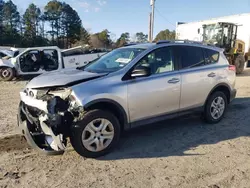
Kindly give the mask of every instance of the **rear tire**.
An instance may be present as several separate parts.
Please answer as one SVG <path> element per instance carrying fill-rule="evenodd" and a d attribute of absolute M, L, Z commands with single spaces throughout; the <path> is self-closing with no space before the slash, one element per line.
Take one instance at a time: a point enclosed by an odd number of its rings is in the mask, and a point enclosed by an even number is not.
<path fill-rule="evenodd" d="M 244 70 L 245 63 L 245 59 L 243 55 L 238 55 L 236 59 L 235 60 L 236 74 L 241 74 Z"/>
<path fill-rule="evenodd" d="M 72 133 L 70 137 L 70 140 L 73 147 L 78 154 L 84 157 L 91 158 L 96 158 L 104 155 L 108 153 L 118 144 L 120 136 L 120 125 L 118 120 L 112 113 L 98 109 L 90 111 L 86 113 L 83 119 L 75 124 L 72 128 Z M 104 124 L 106 125 L 107 129 L 105 128 Z M 101 130 L 96 130 L 99 129 Z"/>
<path fill-rule="evenodd" d="M 2 81 L 11 81 L 15 76 L 15 72 L 13 68 L 5 67 L 7 68 L 1 68 L 0 71 L 0 76 Z"/>
<path fill-rule="evenodd" d="M 206 103 L 204 111 L 204 118 L 207 123 L 214 124 L 220 122 L 222 118 L 223 118 L 228 105 L 227 97 L 226 96 L 223 92 L 219 91 L 217 91 L 210 95 Z M 219 102 L 220 101 L 222 102 Z"/>

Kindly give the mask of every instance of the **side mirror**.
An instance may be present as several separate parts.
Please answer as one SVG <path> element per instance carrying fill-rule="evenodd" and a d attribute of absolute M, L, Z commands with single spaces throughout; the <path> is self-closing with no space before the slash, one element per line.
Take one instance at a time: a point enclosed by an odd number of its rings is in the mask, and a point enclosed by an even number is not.
<path fill-rule="evenodd" d="M 200 34 L 200 29 L 198 29 L 198 34 Z"/>
<path fill-rule="evenodd" d="M 133 70 L 131 74 L 132 79 L 133 78 L 142 77 L 146 77 L 150 75 L 151 73 L 151 69 L 148 67 L 140 66 L 142 67 L 139 67 Z"/>

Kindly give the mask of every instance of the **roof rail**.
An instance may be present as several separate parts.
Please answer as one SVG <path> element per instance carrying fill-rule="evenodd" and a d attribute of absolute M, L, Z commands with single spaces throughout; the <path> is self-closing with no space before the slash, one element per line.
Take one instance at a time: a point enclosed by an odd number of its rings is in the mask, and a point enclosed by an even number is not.
<path fill-rule="evenodd" d="M 172 43 L 184 43 L 199 44 L 204 44 L 205 46 L 205 43 L 197 41 L 185 40 L 161 40 L 156 43 L 157 44 Z"/>
<path fill-rule="evenodd" d="M 157 44 L 172 43 L 178 43 L 193 44 L 198 44 L 206 46 L 216 47 L 218 48 L 216 45 L 208 43 L 198 41 L 186 40 L 161 40 L 156 43 Z"/>
<path fill-rule="evenodd" d="M 140 44 L 138 43 L 129 43 L 127 44 L 122 45 L 124 46 L 130 46 Z"/>

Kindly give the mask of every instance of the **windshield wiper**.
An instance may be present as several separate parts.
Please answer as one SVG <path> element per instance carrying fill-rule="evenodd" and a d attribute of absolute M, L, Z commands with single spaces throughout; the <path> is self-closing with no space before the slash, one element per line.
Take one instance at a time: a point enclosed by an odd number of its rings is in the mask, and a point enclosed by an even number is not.
<path fill-rule="evenodd" d="M 75 68 L 78 70 L 84 70 L 84 67 L 88 64 L 81 66 Z"/>
<path fill-rule="evenodd" d="M 81 70 L 85 70 L 83 68 L 92 63 L 98 60 L 99 59 L 101 58 L 99 57 L 95 59 L 91 61 L 90 61 L 84 65 L 82 66 L 77 67 L 76 69 Z"/>

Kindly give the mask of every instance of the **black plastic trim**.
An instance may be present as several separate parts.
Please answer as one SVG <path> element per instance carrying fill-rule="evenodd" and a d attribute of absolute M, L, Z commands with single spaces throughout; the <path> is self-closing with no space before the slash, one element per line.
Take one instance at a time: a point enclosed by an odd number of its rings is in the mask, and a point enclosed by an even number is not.
<path fill-rule="evenodd" d="M 98 100 L 94 100 L 90 102 L 85 105 L 84 104 L 84 109 L 86 109 L 95 104 L 97 104 L 103 102 L 110 103 L 114 105 L 119 109 L 123 116 L 124 122 L 124 129 L 127 130 L 131 128 L 129 123 L 128 122 L 128 117 L 125 110 L 123 108 L 119 103 L 113 100 L 109 99 L 96 99 Z"/>
<path fill-rule="evenodd" d="M 212 89 L 208 95 L 204 104 L 205 105 L 209 97 L 218 87 L 222 86 L 227 87 L 228 91 L 229 89 L 230 95 L 231 97 L 232 91 L 233 90 L 231 90 L 229 85 L 225 83 L 221 83 L 219 84 L 218 84 L 212 88 Z M 232 101 L 227 101 L 230 102 Z"/>
<path fill-rule="evenodd" d="M 201 113 L 203 110 L 203 106 L 199 106 L 201 107 L 190 108 L 192 109 L 187 109 L 182 111 L 178 111 L 170 113 L 163 114 L 156 116 L 139 120 L 134 122 L 131 122 L 131 128 L 135 128 L 137 127 L 146 125 L 151 124 L 162 121 L 176 118 L 177 117 L 183 116 L 188 114 L 197 113 Z"/>
<path fill-rule="evenodd" d="M 230 102 L 232 102 L 232 100 L 236 98 L 237 91 L 238 90 L 234 89 L 231 91 L 230 98 Z"/>

